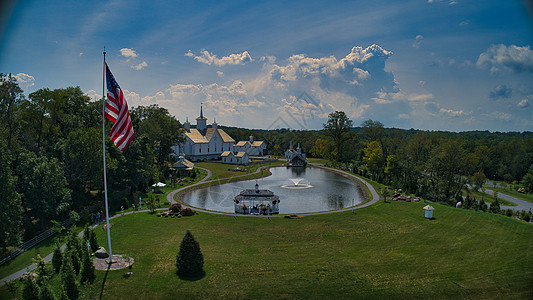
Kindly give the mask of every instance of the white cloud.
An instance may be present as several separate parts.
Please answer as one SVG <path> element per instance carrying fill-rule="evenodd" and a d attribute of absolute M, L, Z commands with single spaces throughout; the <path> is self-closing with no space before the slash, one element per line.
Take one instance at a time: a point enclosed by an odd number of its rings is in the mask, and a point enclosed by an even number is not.
<path fill-rule="evenodd" d="M 424 38 L 422 35 L 417 35 L 415 38 L 415 40 L 412 45 L 412 47 L 417 49 L 420 48 L 421 43 Z"/>
<path fill-rule="evenodd" d="M 137 57 L 137 56 L 136 52 L 132 49 L 128 48 L 122 48 L 120 51 L 122 56 L 129 58 L 133 58 Z"/>
<path fill-rule="evenodd" d="M 102 92 L 98 93 L 94 90 L 90 89 L 92 90 L 87 91 L 86 95 L 90 97 L 92 101 L 96 101 L 102 98 L 102 95 L 101 93 Z"/>
<path fill-rule="evenodd" d="M 217 75 L 222 78 L 223 76 L 224 78 L 224 73 L 221 71 L 217 71 Z"/>
<path fill-rule="evenodd" d="M 398 119 L 410 119 L 410 116 L 407 114 L 398 114 Z"/>
<path fill-rule="evenodd" d="M 149 65 L 145 62 L 147 61 L 145 61 L 141 62 L 141 63 L 137 65 L 131 66 L 132 69 L 138 70 L 142 70 L 148 66 Z"/>
<path fill-rule="evenodd" d="M 529 98 L 525 98 L 520 101 L 517 105 L 517 107 L 524 109 L 528 107 L 529 107 L 530 103 L 529 105 L 529 99 L 533 98 L 533 95 L 529 96 L 527 97 Z"/>
<path fill-rule="evenodd" d="M 80 52 L 79 54 L 80 58 L 84 53 L 82 52 Z"/>
<path fill-rule="evenodd" d="M 493 45 L 486 51 L 479 56 L 476 64 L 478 68 L 485 69 L 490 69 L 492 73 L 503 71 L 514 73 L 533 73 L 533 52 L 530 48 L 530 46 L 526 46 L 522 47 L 513 45 L 509 46 L 506 46 L 502 44 Z"/>
<path fill-rule="evenodd" d="M 463 21 L 459 23 L 459 26 L 464 26 L 469 25 L 469 22 L 465 21 Z"/>
<path fill-rule="evenodd" d="M 426 101 L 434 98 L 433 94 L 412 94 L 408 96 L 407 100 L 410 101 Z"/>
<path fill-rule="evenodd" d="M 422 87 L 423 87 L 428 83 L 426 81 L 422 80 L 418 82 L 418 85 Z"/>
<path fill-rule="evenodd" d="M 453 117 L 457 117 L 466 115 L 464 114 L 466 113 L 462 110 L 456 110 L 440 108 L 439 113 L 444 116 Z"/>
<path fill-rule="evenodd" d="M 19 73 L 15 75 L 14 76 L 22 90 L 24 90 L 34 85 L 35 79 L 33 76 L 23 73 Z"/>
<path fill-rule="evenodd" d="M 244 64 L 254 61 L 247 50 L 241 53 L 232 54 L 219 58 L 215 54 L 210 53 L 206 50 L 202 50 L 200 56 L 196 56 L 189 50 L 184 56 L 192 57 L 199 62 L 209 65 L 215 65 L 221 67 L 227 65 L 246 65 Z"/>

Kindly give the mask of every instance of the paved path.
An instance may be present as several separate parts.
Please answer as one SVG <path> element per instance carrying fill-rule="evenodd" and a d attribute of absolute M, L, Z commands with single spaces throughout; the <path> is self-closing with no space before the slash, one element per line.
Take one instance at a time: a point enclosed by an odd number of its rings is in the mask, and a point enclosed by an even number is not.
<path fill-rule="evenodd" d="M 372 185 L 360 177 L 347 172 L 317 165 L 314 166 L 338 172 L 361 181 L 369 190 L 372 197 L 371 200 L 355 207 L 350 207 L 339 210 L 309 213 L 299 214 L 300 215 L 314 215 L 325 214 L 344 211 L 349 211 L 353 209 L 358 209 L 369 206 L 379 201 L 379 195 Z M 203 179 L 192 185 L 178 189 L 169 193 L 167 196 L 167 200 L 171 203 L 177 203 L 174 199 L 174 195 L 188 188 L 205 183 L 218 181 L 221 179 L 208 180 L 212 175 L 211 171 L 204 168 L 200 168 L 207 171 L 207 175 Z M 25 274 L 34 270 L 37 267 L 33 264 L 25 268 L 1 279 L 0 280 L 0 286 L 4 285 L 7 282 L 20 278 Z M 215 214 L 231 216 L 235 214 L 229 213 L 212 211 L 191 207 L 198 211 Z M 284 215 L 259 216 L 255 215 L 239 215 L 239 217 L 283 217 Z M 232 179 L 246 176 L 260 172 L 264 167 L 260 167 L 255 172 L 231 177 Z M 141 210 L 134 212 L 132 211 L 123 213 L 125 215 L 140 212 L 148 212 L 151 210 Z M 44 258 L 46 262 L 50 262 L 52 260 L 53 252 Z M 110 217 L 110 220 L 121 216 L 120 213 Z M 78 234 L 79 238 L 83 236 L 83 231 Z M 64 250 L 65 246 L 64 244 L 60 249 Z M 157 209 L 160 210 L 167 210 L 167 208 Z M 225 180 L 231 178 L 223 178 Z M 184 207 L 188 207 L 185 204 Z M 93 226 L 97 226 L 102 223 Z"/>
<path fill-rule="evenodd" d="M 497 197 L 514 203 L 518 205 L 516 206 L 508 206 L 500 205 L 501 210 L 502 209 L 511 209 L 515 211 L 523 211 L 521 210 L 529 211 L 533 211 L 533 203 L 514 197 L 500 192 L 497 192 Z M 492 195 L 493 191 L 488 189 L 486 189 L 484 194 L 491 195 Z"/>

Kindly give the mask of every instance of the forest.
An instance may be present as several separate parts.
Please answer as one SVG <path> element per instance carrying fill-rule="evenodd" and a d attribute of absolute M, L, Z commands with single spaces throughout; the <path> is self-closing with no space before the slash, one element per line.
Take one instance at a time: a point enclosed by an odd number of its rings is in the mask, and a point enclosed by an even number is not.
<path fill-rule="evenodd" d="M 103 200 L 102 125 L 102 101 L 92 101 L 78 86 L 59 89 L 40 89 L 26 96 L 12 75 L 0 74 L 0 192 L 0 250 L 15 245 L 50 227 L 52 221 L 61 221 L 74 216 L 85 208 Z M 283 156 L 291 141 L 295 147 L 299 144 L 308 157 L 328 159 L 329 165 L 348 170 L 409 193 L 418 194 L 430 200 L 446 202 L 459 196 L 468 184 L 475 185 L 488 179 L 501 181 L 533 191 L 533 133 L 475 131 L 458 133 L 386 128 L 378 121 L 368 120 L 356 125 L 342 112 L 338 111 L 330 114 L 322 130 L 294 130 L 290 129 L 256 130 L 220 126 L 236 140 L 247 140 L 250 134 L 257 140 L 265 140 L 269 155 Z M 112 208 L 130 204 L 135 193 L 147 191 L 153 183 L 167 178 L 169 164 L 175 160 L 171 147 L 182 140 L 182 124 L 164 108 L 153 105 L 130 108 L 130 112 L 136 136 L 124 152 L 115 147 L 107 136 L 105 145 L 107 168 L 108 192 Z M 106 121 L 106 137 L 112 124 Z"/>

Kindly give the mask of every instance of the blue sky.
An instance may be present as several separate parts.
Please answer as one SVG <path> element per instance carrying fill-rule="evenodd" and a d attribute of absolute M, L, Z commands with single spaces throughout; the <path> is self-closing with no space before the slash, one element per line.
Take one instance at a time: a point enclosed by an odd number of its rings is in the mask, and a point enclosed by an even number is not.
<path fill-rule="evenodd" d="M 77 85 L 92 98 L 102 96 L 102 79 L 103 45 L 107 50 L 107 62 L 131 106 L 157 104 L 166 108 L 183 123 L 187 117 L 192 121 L 198 116 L 200 103 L 204 103 L 204 115 L 222 125 L 256 128 L 320 129 L 331 111 L 342 110 L 358 125 L 368 119 L 380 121 L 387 127 L 458 131 L 473 130 L 508 131 L 531 131 L 533 126 L 533 23 L 524 2 L 512 0 L 492 1 L 440 0 L 376 1 L 211 1 L 22 1 L 4 9 L 0 50 L 0 72 L 16 74 L 26 95 L 40 88 L 61 88 Z"/>

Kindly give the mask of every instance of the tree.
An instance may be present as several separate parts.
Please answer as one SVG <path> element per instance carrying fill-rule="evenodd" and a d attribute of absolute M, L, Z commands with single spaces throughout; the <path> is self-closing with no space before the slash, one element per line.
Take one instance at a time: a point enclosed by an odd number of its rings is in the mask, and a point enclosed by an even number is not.
<path fill-rule="evenodd" d="M 381 146 L 377 141 L 373 141 L 366 145 L 364 149 L 364 154 L 363 161 L 366 165 L 368 169 L 373 175 L 373 180 L 377 180 L 376 176 L 382 170 L 383 164 L 383 154 Z"/>
<path fill-rule="evenodd" d="M 522 179 L 521 183 L 524 187 L 525 190 L 530 193 L 533 192 L 533 163 L 529 168 L 528 172 L 526 173 Z"/>
<path fill-rule="evenodd" d="M 7 249 L 7 246 L 17 245 L 21 241 L 22 225 L 22 217 L 23 209 L 20 195 L 16 191 L 16 178 L 12 174 L 10 165 L 12 161 L 10 153 L 4 141 L 0 139 L 0 245 L 4 253 Z"/>
<path fill-rule="evenodd" d="M 78 285 L 76 281 L 76 275 L 72 263 L 71 256 L 65 254 L 63 257 L 63 261 L 60 273 L 61 273 L 61 280 L 63 287 L 63 289 L 67 295 L 69 299 L 75 299 L 78 297 L 79 293 Z"/>
<path fill-rule="evenodd" d="M 23 277 L 22 281 L 23 285 L 22 290 L 22 299 L 28 300 L 32 300 L 39 299 L 39 288 L 32 275 L 27 275 Z"/>
<path fill-rule="evenodd" d="M 470 179 L 471 184 L 474 188 L 475 191 L 477 191 L 481 190 L 487 179 L 483 171 L 480 171 L 473 174 Z"/>
<path fill-rule="evenodd" d="M 81 283 L 87 282 L 92 283 L 96 277 L 95 272 L 95 268 L 91 259 L 88 250 L 84 250 L 82 256 L 81 277 L 80 282 L 83 282 Z"/>
<path fill-rule="evenodd" d="M 16 169 L 19 180 L 18 190 L 23 194 L 23 203 L 27 212 L 32 214 L 36 218 L 40 219 L 41 228 L 45 227 L 46 221 L 59 216 L 63 213 L 66 213 L 70 207 L 71 199 L 70 191 L 67 187 L 67 184 L 61 164 L 56 158 L 49 158 L 45 156 L 38 157 L 37 155 L 31 152 L 26 152 L 19 155 L 19 164 Z"/>
<path fill-rule="evenodd" d="M 13 149 L 13 143 L 19 124 L 17 121 L 17 111 L 18 107 L 24 98 L 22 89 L 18 85 L 15 78 L 12 74 L 6 75 L 0 72 L 0 136 L 7 138 L 7 145 L 8 149 Z"/>
<path fill-rule="evenodd" d="M 59 273 L 60 271 L 63 259 L 63 254 L 59 246 L 59 245 L 56 244 L 53 253 L 52 261 L 53 271 L 54 269 L 55 273 Z"/>
<path fill-rule="evenodd" d="M 495 213 L 499 213 L 500 211 L 500 205 L 498 199 L 496 198 L 491 204 L 489 209 L 490 209 L 491 212 Z"/>
<path fill-rule="evenodd" d="M 203 274 L 203 267 L 204 259 L 198 242 L 194 238 L 190 231 L 187 231 L 180 245 L 180 249 L 176 259 L 177 274 L 184 276 L 195 276 Z"/>
<path fill-rule="evenodd" d="M 50 288 L 49 284 L 46 283 L 41 286 L 39 296 L 39 300 L 55 300 L 56 298 L 51 289 Z"/>
<path fill-rule="evenodd" d="M 364 121 L 361 125 L 363 129 L 363 133 L 371 140 L 369 141 L 378 141 L 383 148 L 383 144 L 382 140 L 384 135 L 384 125 L 380 122 L 369 119 L 369 120 Z"/>
<path fill-rule="evenodd" d="M 332 141 L 334 145 L 334 151 L 336 160 L 340 161 L 344 149 L 344 145 L 349 139 L 349 134 L 352 126 L 352 122 L 346 115 L 343 111 L 336 111 L 329 114 L 327 123 L 323 124 L 325 133 Z"/>

